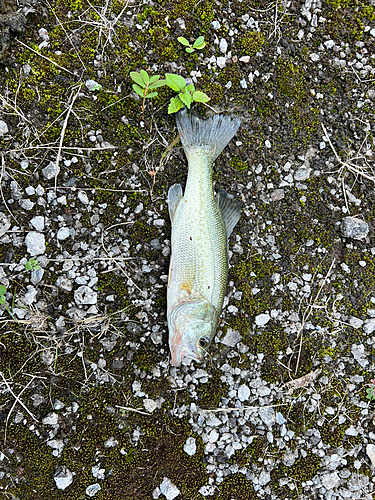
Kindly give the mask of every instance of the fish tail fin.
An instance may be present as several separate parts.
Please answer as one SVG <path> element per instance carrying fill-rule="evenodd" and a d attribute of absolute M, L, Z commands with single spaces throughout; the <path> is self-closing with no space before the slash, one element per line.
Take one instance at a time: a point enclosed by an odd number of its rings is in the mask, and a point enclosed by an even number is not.
<path fill-rule="evenodd" d="M 188 159 L 191 154 L 198 149 L 205 149 L 213 161 L 217 158 L 236 133 L 241 123 L 240 119 L 218 114 L 204 120 L 193 114 L 188 114 L 185 108 L 176 115 L 176 121 L 182 144 L 186 155 Z"/>

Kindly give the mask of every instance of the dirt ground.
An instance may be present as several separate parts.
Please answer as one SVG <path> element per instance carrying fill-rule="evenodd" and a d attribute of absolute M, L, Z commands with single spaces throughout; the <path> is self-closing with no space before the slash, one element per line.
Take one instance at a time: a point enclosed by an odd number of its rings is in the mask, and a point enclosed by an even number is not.
<path fill-rule="evenodd" d="M 375 349 L 375 179 L 374 156 L 375 52 L 375 0 L 265 0 L 95 0 L 0 0 L 0 497 L 23 500 L 83 499 L 128 500 L 164 499 L 201 500 L 372 499 L 374 494 L 375 438 Z M 175 114 L 168 114 L 168 105 L 177 94 L 165 85 L 145 101 L 133 91 L 131 73 L 144 70 L 151 75 L 177 74 L 188 80 L 211 101 L 191 106 L 202 116 L 219 112 L 238 116 L 243 121 L 239 131 L 214 164 L 214 190 L 223 188 L 243 202 L 242 216 L 231 237 L 229 283 L 217 334 L 204 362 L 175 368 L 170 365 L 166 316 L 166 288 L 170 251 L 170 223 L 166 199 L 169 186 L 186 182 L 187 161 L 177 137 Z M 206 45 L 188 54 L 177 38 L 184 36 L 191 45 L 202 35 Z"/>

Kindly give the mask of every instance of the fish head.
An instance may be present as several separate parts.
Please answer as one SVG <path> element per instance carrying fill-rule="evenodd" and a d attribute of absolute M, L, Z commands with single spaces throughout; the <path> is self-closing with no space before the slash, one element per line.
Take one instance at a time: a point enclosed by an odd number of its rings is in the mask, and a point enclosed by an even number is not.
<path fill-rule="evenodd" d="M 215 332 L 214 319 L 215 321 L 215 308 L 206 301 L 188 301 L 177 306 L 168 317 L 169 333 L 169 342 L 172 359 L 171 364 L 177 367 L 182 363 L 187 364 L 192 360 L 199 362 L 203 360 L 204 355 L 211 342 Z"/>

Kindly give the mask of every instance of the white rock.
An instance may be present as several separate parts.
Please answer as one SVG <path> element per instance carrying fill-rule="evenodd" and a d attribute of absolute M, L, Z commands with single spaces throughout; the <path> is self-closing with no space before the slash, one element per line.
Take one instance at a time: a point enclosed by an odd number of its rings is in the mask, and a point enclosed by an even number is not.
<path fill-rule="evenodd" d="M 241 334 L 236 330 L 231 330 L 233 329 L 228 328 L 225 337 L 220 342 L 229 347 L 234 347 L 242 338 Z"/>
<path fill-rule="evenodd" d="M 310 168 L 303 167 L 299 167 L 301 168 L 298 168 L 294 175 L 294 179 L 297 181 L 303 181 L 307 180 L 310 176 L 311 170 Z"/>
<path fill-rule="evenodd" d="M 216 59 L 216 63 L 219 68 L 222 69 L 226 66 L 226 58 L 224 57 L 217 57 Z"/>
<path fill-rule="evenodd" d="M 73 289 L 73 285 L 72 280 L 64 276 L 59 276 L 56 281 L 56 286 L 64 291 L 69 292 Z"/>
<path fill-rule="evenodd" d="M 27 248 L 27 252 L 32 256 L 40 255 L 44 253 L 45 251 L 45 238 L 43 234 L 35 231 L 31 231 L 26 235 L 25 239 L 25 243 Z"/>
<path fill-rule="evenodd" d="M 30 199 L 26 198 L 27 199 L 21 199 L 19 200 L 19 204 L 23 209 L 28 211 L 32 210 L 35 204 Z"/>
<path fill-rule="evenodd" d="M 97 302 L 97 293 L 93 291 L 90 287 L 86 286 L 81 286 L 74 292 L 74 296 L 75 302 L 79 305 L 83 305 L 96 304 Z"/>
<path fill-rule="evenodd" d="M 165 477 L 164 477 L 162 482 L 160 486 L 160 490 L 162 494 L 166 497 L 167 500 L 172 500 L 177 497 L 180 493 L 180 490 L 171 482 L 169 478 Z"/>
<path fill-rule="evenodd" d="M 8 129 L 9 131 L 7 124 L 2 120 L 0 120 L 0 137 L 8 133 Z"/>
<path fill-rule="evenodd" d="M 58 232 L 57 233 L 57 239 L 60 240 L 64 240 L 69 237 L 70 233 L 70 231 L 68 227 L 64 226 L 65 227 L 60 228 Z"/>
<path fill-rule="evenodd" d="M 44 217 L 42 216 L 35 216 L 30 220 L 30 224 L 34 227 L 36 231 L 43 231 L 44 229 L 44 223 L 45 225 Z"/>
<path fill-rule="evenodd" d="M 22 300 L 26 305 L 30 305 L 34 302 L 36 301 L 37 295 L 37 291 L 33 286 L 29 285 L 27 287 L 28 289 Z"/>
<path fill-rule="evenodd" d="M 371 461 L 373 467 L 375 467 L 375 445 L 373 444 L 367 444 L 366 448 L 366 452 Z"/>
<path fill-rule="evenodd" d="M 87 195 L 84 191 L 79 191 L 77 196 L 79 200 L 82 203 L 86 205 L 89 203 L 89 199 Z"/>
<path fill-rule="evenodd" d="M 214 429 L 209 433 L 208 437 L 208 441 L 211 443 L 215 443 L 219 438 L 219 434 L 217 430 L 215 429 Z"/>
<path fill-rule="evenodd" d="M 104 480 L 105 478 L 105 470 L 104 468 L 100 468 L 100 464 L 99 464 L 92 467 L 91 470 L 93 477 L 94 477 L 100 480 Z"/>
<path fill-rule="evenodd" d="M 221 52 L 225 54 L 227 51 L 228 44 L 225 38 L 221 38 L 219 45 L 219 48 Z"/>
<path fill-rule="evenodd" d="M 310 59 L 314 62 L 317 62 L 320 58 L 319 54 L 315 53 L 311 53 L 310 55 Z"/>
<path fill-rule="evenodd" d="M 186 441 L 184 445 L 183 449 L 189 456 L 193 456 L 196 452 L 196 442 L 195 438 L 191 437 L 189 437 Z"/>
<path fill-rule="evenodd" d="M 276 412 L 276 422 L 280 425 L 282 425 L 287 422 L 286 420 L 280 412 Z"/>
<path fill-rule="evenodd" d="M 262 471 L 259 477 L 258 482 L 261 486 L 263 486 L 265 485 L 271 480 L 270 473 L 266 471 Z"/>
<path fill-rule="evenodd" d="M 95 483 L 88 486 L 85 491 L 86 495 L 87 495 L 90 497 L 94 497 L 101 489 L 101 487 L 99 483 Z"/>
<path fill-rule="evenodd" d="M 364 345 L 362 344 L 356 345 L 358 344 L 353 344 L 351 350 L 352 353 L 354 358 L 363 368 L 367 366 L 369 364 L 368 360 L 365 359 L 368 354 L 366 353 Z"/>
<path fill-rule="evenodd" d="M 259 416 L 263 422 L 263 423 L 269 427 L 271 427 L 275 422 L 276 421 L 275 412 L 273 408 L 261 408 L 259 411 Z"/>
<path fill-rule="evenodd" d="M 330 49 L 334 47 L 335 43 L 333 40 L 329 40 L 325 42 L 324 41 L 324 46 L 328 49 Z"/>
<path fill-rule="evenodd" d="M 296 459 L 297 449 L 295 453 L 290 450 L 287 450 L 282 459 L 284 465 L 288 467 L 292 466 L 294 463 Z"/>
<path fill-rule="evenodd" d="M 375 318 L 371 318 L 367 320 L 366 320 L 363 325 L 363 329 L 366 334 L 370 334 L 374 332 L 375 330 Z"/>
<path fill-rule="evenodd" d="M 47 166 L 43 169 L 42 170 L 43 177 L 48 180 L 52 179 L 59 174 L 60 170 L 60 167 L 55 164 L 57 163 L 53 162 L 50 162 L 48 166 Z"/>
<path fill-rule="evenodd" d="M 345 434 L 351 436 L 357 436 L 358 434 L 358 432 L 356 428 L 354 427 L 356 426 L 351 425 L 347 430 L 346 428 Z"/>
<path fill-rule="evenodd" d="M 2 237 L 8 230 L 11 226 L 10 220 L 6 214 L 2 212 L 0 212 L 0 237 Z"/>
<path fill-rule="evenodd" d="M 246 63 L 245 64 L 249 62 L 250 60 L 250 56 L 243 56 L 239 58 L 239 61 Z"/>
<path fill-rule="evenodd" d="M 85 82 L 85 85 L 89 91 L 100 90 L 101 86 L 101 85 L 96 82 L 95 80 L 90 79 Z"/>
<path fill-rule="evenodd" d="M 255 317 L 255 322 L 257 326 L 261 326 L 262 327 L 266 325 L 269 321 L 271 319 L 269 314 L 260 314 Z"/>
<path fill-rule="evenodd" d="M 340 480 L 338 473 L 335 471 L 336 472 L 329 473 L 322 476 L 322 483 L 324 487 L 328 490 L 330 490 L 334 488 L 339 484 Z"/>
<path fill-rule="evenodd" d="M 65 404 L 61 401 L 57 399 L 55 399 L 53 403 L 53 409 L 55 410 L 59 410 L 63 408 L 64 408 Z"/>
<path fill-rule="evenodd" d="M 107 448 L 116 447 L 118 445 L 118 441 L 112 436 L 111 437 L 107 439 L 104 443 L 104 447 Z"/>
<path fill-rule="evenodd" d="M 49 413 L 46 417 L 42 419 L 42 423 L 45 425 L 56 425 L 58 422 L 58 414 L 57 414 L 53 412 L 51 413 Z"/>
<path fill-rule="evenodd" d="M 152 399 L 147 398 L 143 400 L 143 402 L 144 408 L 150 413 L 151 413 L 159 406 L 158 402 Z"/>
<path fill-rule="evenodd" d="M 363 320 L 360 319 L 353 316 L 351 316 L 349 322 L 350 326 L 351 326 L 356 329 L 360 328 L 363 324 L 364 323 Z"/>
<path fill-rule="evenodd" d="M 242 384 L 238 389 L 238 399 L 242 402 L 249 399 L 250 395 L 250 390 L 248 386 L 244 384 Z"/>
<path fill-rule="evenodd" d="M 54 480 L 58 489 L 65 490 L 73 481 L 73 475 L 68 468 L 64 466 L 60 466 L 57 471 L 57 472 L 54 477 Z"/>
<path fill-rule="evenodd" d="M 51 447 L 54 451 L 52 452 L 54 456 L 60 456 L 62 451 L 64 447 L 64 443 L 63 440 L 59 439 L 55 439 L 47 441 L 47 445 Z"/>
<path fill-rule="evenodd" d="M 343 218 L 340 228 L 341 232 L 344 237 L 349 238 L 361 240 L 365 238 L 369 232 L 369 227 L 367 223 L 362 220 L 358 218 L 351 216 Z"/>

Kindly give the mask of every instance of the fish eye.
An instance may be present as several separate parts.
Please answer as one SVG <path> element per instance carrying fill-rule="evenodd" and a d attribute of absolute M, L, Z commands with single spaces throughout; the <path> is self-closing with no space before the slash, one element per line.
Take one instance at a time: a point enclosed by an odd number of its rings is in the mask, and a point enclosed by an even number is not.
<path fill-rule="evenodd" d="M 208 347 L 210 343 L 210 338 L 206 336 L 199 338 L 198 344 L 200 347 L 204 349 Z"/>

